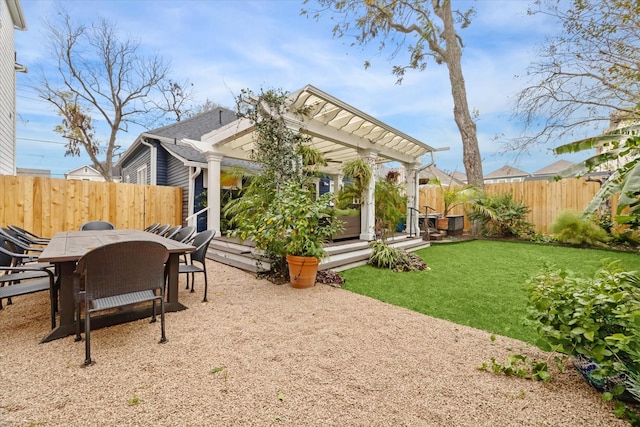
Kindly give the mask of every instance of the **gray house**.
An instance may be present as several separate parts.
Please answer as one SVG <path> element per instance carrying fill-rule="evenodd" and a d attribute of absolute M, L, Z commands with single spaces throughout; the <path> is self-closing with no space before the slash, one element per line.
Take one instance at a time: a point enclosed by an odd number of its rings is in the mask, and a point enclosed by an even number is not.
<path fill-rule="evenodd" d="M 236 113 L 226 108 L 218 107 L 185 120 L 142 133 L 120 158 L 115 165 L 120 168 L 122 182 L 129 183 L 183 187 L 183 223 L 196 224 L 196 218 L 192 215 L 202 209 L 202 203 L 204 199 L 201 195 L 207 186 L 207 160 L 202 153 L 191 146 L 186 145 L 180 140 L 185 139 L 199 140 L 204 135 L 238 119 Z M 250 169 L 255 167 L 249 162 L 226 158 L 222 163 L 222 171 L 234 168 L 243 168 Z M 242 184 L 231 177 L 223 178 L 223 188 L 237 187 Z M 206 229 L 206 212 L 198 217 L 198 230 Z"/>

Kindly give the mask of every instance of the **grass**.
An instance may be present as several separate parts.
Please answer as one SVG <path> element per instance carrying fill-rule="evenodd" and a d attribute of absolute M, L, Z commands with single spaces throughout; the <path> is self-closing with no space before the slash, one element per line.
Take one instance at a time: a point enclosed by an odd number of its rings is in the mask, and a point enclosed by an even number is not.
<path fill-rule="evenodd" d="M 594 249 L 573 248 L 527 243 L 478 240 L 450 244 L 435 244 L 416 253 L 425 260 L 432 270 L 406 273 L 397 273 L 368 266 L 356 268 L 341 272 L 346 281 L 343 287 L 350 291 L 435 317 L 524 341 L 544 348 L 533 326 L 525 324 L 528 297 L 526 282 L 548 262 L 586 277 L 592 275 L 601 265 L 602 259 L 620 259 L 622 268 L 629 270 L 640 270 L 640 254 Z"/>

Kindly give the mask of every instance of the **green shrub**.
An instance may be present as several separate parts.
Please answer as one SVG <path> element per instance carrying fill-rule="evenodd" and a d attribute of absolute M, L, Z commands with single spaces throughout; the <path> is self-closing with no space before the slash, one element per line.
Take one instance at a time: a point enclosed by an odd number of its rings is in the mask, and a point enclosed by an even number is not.
<path fill-rule="evenodd" d="M 555 235 L 559 242 L 575 245 L 604 246 L 611 239 L 605 230 L 591 221 L 582 217 L 580 213 L 572 210 L 565 210 L 558 215 L 551 225 L 550 229 Z"/>
<path fill-rule="evenodd" d="M 628 377 L 629 372 L 640 372 L 640 366 L 640 321 L 640 276 L 635 272 L 621 271 L 618 260 L 607 264 L 603 261 L 603 267 L 596 272 L 592 278 L 581 278 L 570 272 L 547 266 L 544 270 L 531 279 L 528 312 L 528 318 L 533 321 L 539 334 L 553 349 L 569 355 L 583 355 L 595 361 L 599 365 L 593 377 L 605 378 L 621 373 Z"/>
<path fill-rule="evenodd" d="M 414 254 L 406 252 L 405 250 L 394 248 L 386 244 L 382 241 L 375 241 L 370 244 L 372 252 L 368 261 L 369 264 L 376 267 L 381 268 L 391 269 L 398 272 L 403 271 L 425 270 L 429 270 L 429 268 L 420 257 Z"/>
<path fill-rule="evenodd" d="M 527 237 L 533 235 L 533 225 L 526 220 L 526 216 L 531 210 L 521 202 L 515 201 L 512 193 L 501 194 L 491 195 L 485 194 L 472 202 L 468 215 L 469 219 L 478 223 L 480 228 L 480 234 L 487 236 L 516 237 Z"/>

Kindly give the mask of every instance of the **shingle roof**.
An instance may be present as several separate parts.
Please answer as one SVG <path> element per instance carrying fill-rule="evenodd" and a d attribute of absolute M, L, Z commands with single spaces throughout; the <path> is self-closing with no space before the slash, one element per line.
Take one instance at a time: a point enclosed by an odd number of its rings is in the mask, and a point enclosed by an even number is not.
<path fill-rule="evenodd" d="M 485 179 L 503 178 L 510 177 L 525 177 L 530 175 L 529 173 L 511 166 L 506 165 L 484 176 Z"/>
<path fill-rule="evenodd" d="M 430 179 L 436 178 L 440 181 L 441 185 L 446 187 L 452 185 L 463 185 L 464 182 L 458 179 L 454 174 L 450 174 L 434 166 L 429 166 L 423 170 L 420 174 L 420 179 L 421 183 Z"/>
<path fill-rule="evenodd" d="M 565 160 L 561 159 L 534 172 L 533 173 L 534 176 L 541 175 L 555 175 L 574 165 L 575 163 Z"/>
<path fill-rule="evenodd" d="M 178 157 L 186 161 L 196 163 L 202 163 L 204 167 L 207 165 L 207 161 L 204 155 L 200 152 L 192 147 L 180 144 L 173 144 L 161 142 L 160 145 L 176 157 Z M 222 167 L 228 167 L 241 168 L 251 170 L 256 170 L 260 167 L 256 163 L 248 161 L 224 157 L 221 162 Z"/>
<path fill-rule="evenodd" d="M 213 110 L 207 111 L 187 119 L 159 128 L 146 132 L 146 134 L 167 138 L 179 139 L 188 138 L 186 139 L 200 140 L 203 135 L 234 121 L 238 118 L 235 112 L 231 110 L 222 107 L 218 107 Z"/>

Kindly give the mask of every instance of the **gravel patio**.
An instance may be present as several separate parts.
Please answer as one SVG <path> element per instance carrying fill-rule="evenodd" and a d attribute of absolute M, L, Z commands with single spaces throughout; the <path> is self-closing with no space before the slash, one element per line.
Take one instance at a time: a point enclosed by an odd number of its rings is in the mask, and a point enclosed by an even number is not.
<path fill-rule="evenodd" d="M 23 296 L 0 312 L 0 379 L 0 426 L 456 426 L 625 426 L 629 424 L 613 417 L 612 408 L 571 369 L 554 376 L 552 383 L 540 383 L 483 372 L 476 368 L 494 356 L 501 362 L 511 352 L 539 358 L 548 356 L 540 350 L 518 341 L 500 336 L 492 343 L 489 333 L 443 321 L 323 284 L 303 291 L 255 278 L 252 274 L 209 261 L 209 303 L 202 303 L 203 282 L 197 282 L 194 295 L 181 288 L 180 300 L 190 309 L 167 315 L 168 344 L 158 344 L 161 325 L 142 320 L 92 332 L 93 366 L 83 368 L 84 344 L 74 342 L 73 336 L 40 345 L 39 340 L 49 331 L 47 294 Z"/>

